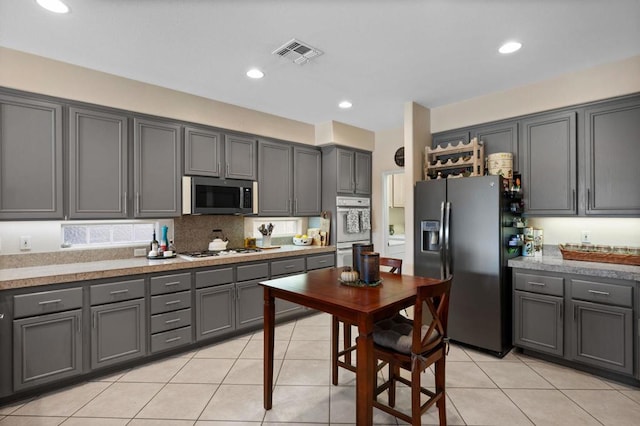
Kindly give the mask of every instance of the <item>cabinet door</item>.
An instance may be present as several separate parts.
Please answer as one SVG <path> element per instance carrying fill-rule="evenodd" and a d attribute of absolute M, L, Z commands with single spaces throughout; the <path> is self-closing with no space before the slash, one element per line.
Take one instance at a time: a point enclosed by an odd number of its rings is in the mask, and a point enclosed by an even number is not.
<path fill-rule="evenodd" d="M 514 344 L 520 347 L 529 348 L 541 352 L 562 356 L 563 352 L 563 298 L 519 291 L 514 291 Z"/>
<path fill-rule="evenodd" d="M 293 181 L 294 195 L 294 203 L 293 216 L 318 216 L 321 212 L 321 182 L 322 178 L 321 153 L 319 150 L 299 147 L 294 147 L 293 152 L 294 159 L 293 163 L 294 177 Z"/>
<path fill-rule="evenodd" d="M 493 125 L 472 128 L 471 133 L 471 138 L 476 138 L 484 143 L 484 156 L 500 152 L 507 152 L 513 154 L 513 171 L 519 171 L 518 158 L 518 122 L 510 122 Z"/>
<path fill-rule="evenodd" d="M 359 152 L 355 152 L 355 194 L 370 195 L 371 193 L 371 162 L 372 164 L 371 154 Z"/>
<path fill-rule="evenodd" d="M 470 139 L 470 135 L 469 131 L 459 130 L 452 131 L 448 131 L 436 134 L 433 135 L 432 147 L 442 146 L 446 146 L 450 144 L 457 145 L 461 141 L 465 143 L 468 143 Z"/>
<path fill-rule="evenodd" d="M 92 307 L 91 312 L 92 318 L 91 341 L 91 368 L 94 369 L 145 356 L 146 350 L 145 299 L 136 299 L 128 301 Z"/>
<path fill-rule="evenodd" d="M 291 214 L 292 196 L 292 190 L 293 186 L 292 177 L 292 151 L 289 145 L 265 141 L 259 141 L 259 157 L 260 165 L 259 169 L 258 206 L 259 214 L 269 216 L 287 216 Z"/>
<path fill-rule="evenodd" d="M 127 161 L 128 143 L 127 117 L 103 112 L 71 107 L 69 113 L 69 218 L 101 218 L 114 219 L 127 217 L 128 159 Z"/>
<path fill-rule="evenodd" d="M 235 329 L 235 284 L 223 285 L 200 289 L 196 290 L 196 340 L 201 340 L 229 332 Z"/>
<path fill-rule="evenodd" d="M 628 101 L 623 101 L 586 109 L 585 114 L 585 147 L 584 154 L 586 169 L 586 214 L 613 214 L 636 215 L 640 214 L 640 192 L 637 187 L 640 180 L 640 168 L 638 164 L 640 157 L 640 98 Z"/>
<path fill-rule="evenodd" d="M 632 309 L 581 301 L 572 300 L 573 313 L 572 359 L 609 370 L 627 374 L 633 374 L 633 316 Z"/>
<path fill-rule="evenodd" d="M 185 134 L 185 145 L 184 150 L 185 154 L 184 175 L 194 175 L 220 177 L 221 173 L 221 169 L 222 135 L 217 132 L 194 127 L 185 127 L 184 136 Z"/>
<path fill-rule="evenodd" d="M 397 173 L 390 176 L 392 183 L 392 195 L 391 199 L 392 207 L 404 207 L 404 173 Z"/>
<path fill-rule="evenodd" d="M 262 286 L 259 285 L 259 280 L 249 281 L 235 284 L 237 288 L 236 309 L 236 324 L 238 329 L 249 327 L 263 323 L 264 311 L 264 301 L 263 297 L 264 293 Z"/>
<path fill-rule="evenodd" d="M 82 313 L 80 309 L 70 311 L 15 320 L 13 321 L 14 392 L 80 374 L 82 370 Z"/>
<path fill-rule="evenodd" d="M 225 135 L 225 145 L 224 149 L 225 161 L 225 176 L 229 178 L 252 180 L 256 180 L 257 176 L 256 169 L 257 160 L 256 155 L 256 140 L 244 137 L 229 135 Z"/>
<path fill-rule="evenodd" d="M 172 123 L 135 118 L 134 123 L 134 181 L 135 203 L 135 217 L 176 217 L 181 215 L 181 189 L 180 183 L 181 175 L 181 159 L 180 126 Z"/>
<path fill-rule="evenodd" d="M 63 173 L 62 107 L 57 104 L 2 95 L 0 99 L 0 219 L 63 219 Z"/>
<path fill-rule="evenodd" d="M 525 199 L 525 211 L 530 214 L 562 216 L 575 215 L 577 211 L 576 176 L 576 115 L 574 111 L 560 113 L 546 114 L 522 121 L 522 134 L 520 139 L 522 143 L 522 148 L 520 152 L 522 163 L 521 171 L 523 175 L 522 185 Z"/>
<path fill-rule="evenodd" d="M 355 180 L 355 159 L 354 161 L 355 153 L 352 151 L 339 148 L 336 150 L 337 160 L 337 193 L 347 193 L 351 194 L 354 193 L 355 187 L 354 178 Z"/>

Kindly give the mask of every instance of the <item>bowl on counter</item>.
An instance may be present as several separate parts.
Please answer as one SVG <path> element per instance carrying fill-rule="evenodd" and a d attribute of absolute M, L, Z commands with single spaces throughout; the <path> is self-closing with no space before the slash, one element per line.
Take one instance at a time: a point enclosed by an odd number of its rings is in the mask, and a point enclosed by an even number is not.
<path fill-rule="evenodd" d="M 313 238 L 309 237 L 303 238 L 305 237 L 293 237 L 293 241 L 294 245 L 301 246 L 307 246 L 312 244 L 313 240 Z"/>

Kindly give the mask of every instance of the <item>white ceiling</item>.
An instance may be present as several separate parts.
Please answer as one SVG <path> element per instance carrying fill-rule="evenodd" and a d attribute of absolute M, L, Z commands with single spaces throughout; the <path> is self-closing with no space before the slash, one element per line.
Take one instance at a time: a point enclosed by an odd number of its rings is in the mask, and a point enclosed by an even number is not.
<path fill-rule="evenodd" d="M 401 126 L 404 102 L 414 101 L 431 108 L 567 73 L 640 54 L 640 0 L 223 0 L 66 0 L 72 11 L 69 15 L 56 15 L 40 8 L 34 0 L 0 0 L 0 45 L 137 80 L 313 124 L 335 120 L 374 131 Z M 310 63 L 300 66 L 271 54 L 274 49 L 295 37 L 325 52 Z M 524 43 L 521 51 L 507 57 L 496 53 L 500 43 L 514 38 Z M 249 80 L 244 74 L 253 65 L 262 68 L 267 75 L 260 81 Z M 346 98 L 355 104 L 351 110 L 340 110 L 336 104 Z"/>

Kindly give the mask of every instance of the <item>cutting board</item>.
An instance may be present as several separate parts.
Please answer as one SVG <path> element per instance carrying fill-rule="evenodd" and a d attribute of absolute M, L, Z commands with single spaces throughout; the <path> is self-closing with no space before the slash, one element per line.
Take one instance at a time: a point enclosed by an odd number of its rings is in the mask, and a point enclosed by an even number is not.
<path fill-rule="evenodd" d="M 257 248 L 259 248 L 263 250 L 276 249 L 282 248 L 280 247 L 282 246 L 271 245 L 267 247 L 262 246 L 258 245 L 257 244 Z"/>

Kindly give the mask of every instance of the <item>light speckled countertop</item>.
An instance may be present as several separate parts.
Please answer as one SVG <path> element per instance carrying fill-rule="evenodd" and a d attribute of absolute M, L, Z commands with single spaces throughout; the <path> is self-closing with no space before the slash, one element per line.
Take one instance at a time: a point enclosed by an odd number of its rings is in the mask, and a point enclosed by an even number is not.
<path fill-rule="evenodd" d="M 559 255 L 550 255 L 552 256 L 532 257 L 517 257 L 508 261 L 508 266 L 515 268 L 554 272 L 576 274 L 608 278 L 636 281 L 640 282 L 640 266 L 606 263 L 566 260 Z"/>
<path fill-rule="evenodd" d="M 166 271 L 177 271 L 185 269 L 280 258 L 290 256 L 329 253 L 336 251 L 334 246 L 304 246 L 284 245 L 280 248 L 264 250 L 256 253 L 236 254 L 190 260 L 179 255 L 175 258 L 170 259 L 150 260 L 145 257 L 77 263 L 18 268 L 0 269 L 0 290 L 12 289 L 33 286 L 107 278 Z"/>

